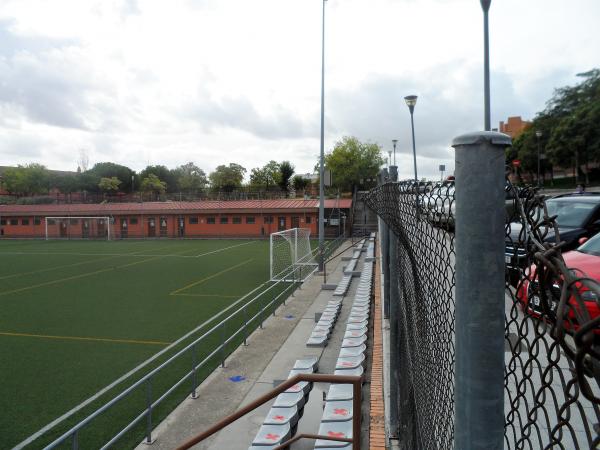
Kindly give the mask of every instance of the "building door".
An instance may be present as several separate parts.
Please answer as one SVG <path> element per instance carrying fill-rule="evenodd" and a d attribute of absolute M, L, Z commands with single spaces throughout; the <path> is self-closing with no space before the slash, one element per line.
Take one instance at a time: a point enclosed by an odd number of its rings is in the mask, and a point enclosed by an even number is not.
<path fill-rule="evenodd" d="M 155 218 L 150 216 L 147 220 L 148 227 L 147 228 L 147 233 L 148 237 L 155 237 L 156 235 L 156 225 Z"/>
<path fill-rule="evenodd" d="M 285 230 L 286 228 L 286 217 L 282 216 L 284 217 L 278 217 L 278 230 L 281 231 Z"/>
<path fill-rule="evenodd" d="M 163 237 L 167 237 L 167 218 L 165 217 L 160 217 L 160 236 Z"/>
<path fill-rule="evenodd" d="M 291 228 L 299 228 L 300 226 L 300 218 L 297 216 L 293 216 L 291 219 Z"/>
<path fill-rule="evenodd" d="M 127 218 L 121 218 L 120 230 L 121 232 L 121 238 L 127 238 L 128 236 L 128 222 Z"/>
<path fill-rule="evenodd" d="M 98 219 L 97 232 L 97 236 L 102 238 L 105 237 L 106 233 L 106 227 L 105 220 L 103 219 Z"/>
<path fill-rule="evenodd" d="M 185 218 L 183 217 L 179 217 L 178 220 L 178 233 L 179 237 L 184 237 L 185 235 Z"/>
<path fill-rule="evenodd" d="M 82 238 L 88 238 L 89 236 L 89 220 L 87 219 L 83 219 L 81 223 L 82 225 L 82 231 L 81 229 L 82 234 Z"/>
<path fill-rule="evenodd" d="M 60 226 L 60 238 L 67 237 L 67 220 L 61 220 L 60 223 L 59 228 Z"/>

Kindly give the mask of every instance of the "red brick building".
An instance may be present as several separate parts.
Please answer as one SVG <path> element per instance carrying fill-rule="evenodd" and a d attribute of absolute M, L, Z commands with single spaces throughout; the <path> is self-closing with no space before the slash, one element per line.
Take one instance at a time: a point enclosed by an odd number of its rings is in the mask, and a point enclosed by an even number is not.
<path fill-rule="evenodd" d="M 499 132 L 507 134 L 513 139 L 520 135 L 524 131 L 530 126 L 532 122 L 528 121 L 524 121 L 520 116 L 515 116 L 513 117 L 508 117 L 507 122 L 501 121 L 499 124 Z"/>
<path fill-rule="evenodd" d="M 284 199 L 278 200 L 214 201 L 87 204 L 17 205 L 0 205 L 0 238 L 40 238 L 46 236 L 46 225 L 48 229 L 48 236 L 77 239 L 84 238 L 104 238 L 109 232 L 113 238 L 152 238 L 215 237 L 265 237 L 276 231 L 297 227 L 310 229 L 314 237 L 318 232 L 318 200 Z M 353 201 L 349 199 L 325 200 L 326 219 L 333 209 L 338 209 L 348 218 Z M 339 227 L 336 222 L 335 227 L 328 227 L 333 234 L 337 234 Z M 90 217 L 107 217 L 107 220 L 95 220 Z M 50 219 L 47 224 L 46 217 L 62 217 L 59 219 Z"/>

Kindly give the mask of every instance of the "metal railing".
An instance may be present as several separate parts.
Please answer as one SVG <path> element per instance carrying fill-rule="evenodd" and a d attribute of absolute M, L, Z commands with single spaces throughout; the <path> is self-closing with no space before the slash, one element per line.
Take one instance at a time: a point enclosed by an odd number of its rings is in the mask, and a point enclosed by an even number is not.
<path fill-rule="evenodd" d="M 80 444 L 80 434 L 85 427 L 104 413 L 119 403 L 123 401 L 138 389 L 145 389 L 145 408 L 138 415 L 116 434 L 99 448 L 106 449 L 112 446 L 144 419 L 146 419 L 145 432 L 145 443 L 152 443 L 153 417 L 153 411 L 166 399 L 186 382 L 190 384 L 189 393 L 192 398 L 196 398 L 196 392 L 200 382 L 198 375 L 204 369 L 210 369 L 210 363 L 219 359 L 223 367 L 227 357 L 233 350 L 232 345 L 240 342 L 247 346 L 247 339 L 254 329 L 250 327 L 258 327 L 262 329 L 264 320 L 271 314 L 275 315 L 277 307 L 281 304 L 285 304 L 287 297 L 299 286 L 298 282 L 286 282 L 280 281 L 269 285 L 245 303 L 238 309 L 205 332 L 199 337 L 135 382 L 46 446 L 44 450 L 53 449 L 70 440 L 72 449 L 78 449 Z M 159 374 L 182 359 L 186 355 L 190 357 L 190 369 L 183 374 L 178 381 L 164 392 L 157 398 L 153 399 L 153 380 Z M 200 361 L 198 359 L 199 350 L 204 343 L 215 338 L 221 343 Z M 263 305 L 256 305 L 269 291 L 275 291 L 270 301 Z M 227 337 L 227 332 L 226 328 L 228 324 L 240 325 L 236 331 Z M 296 273 L 300 268 L 291 268 L 290 272 Z M 286 285 L 279 293 L 276 288 Z M 251 312 L 253 305 L 257 311 L 253 314 Z M 295 274 L 295 279 L 299 279 Z"/>
<path fill-rule="evenodd" d="M 361 401 L 363 376 L 351 376 L 324 374 L 299 374 L 287 380 L 269 392 L 258 398 L 242 408 L 213 425 L 205 431 L 190 439 L 175 449 L 178 450 L 186 450 L 201 442 L 265 403 L 300 382 L 318 382 L 342 384 L 353 384 L 353 415 L 352 438 L 335 437 L 312 434 L 300 434 L 274 448 L 274 450 L 280 450 L 286 448 L 292 443 L 304 438 L 313 439 L 320 439 L 338 442 L 343 442 L 352 443 L 352 450 L 360 450 L 360 435 Z"/>

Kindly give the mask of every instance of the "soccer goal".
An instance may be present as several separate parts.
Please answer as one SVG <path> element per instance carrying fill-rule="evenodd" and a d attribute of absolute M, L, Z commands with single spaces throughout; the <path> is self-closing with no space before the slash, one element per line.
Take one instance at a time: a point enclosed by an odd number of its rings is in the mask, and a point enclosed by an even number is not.
<path fill-rule="evenodd" d="M 315 271 L 318 266 L 311 248 L 310 239 L 310 229 L 294 228 L 270 234 L 270 276 L 272 281 L 303 281 L 311 274 Z"/>
<path fill-rule="evenodd" d="M 46 240 L 55 239 L 83 239 L 110 240 L 113 236 L 111 218 L 107 216 L 71 216 L 67 217 L 45 217 L 45 236 Z"/>

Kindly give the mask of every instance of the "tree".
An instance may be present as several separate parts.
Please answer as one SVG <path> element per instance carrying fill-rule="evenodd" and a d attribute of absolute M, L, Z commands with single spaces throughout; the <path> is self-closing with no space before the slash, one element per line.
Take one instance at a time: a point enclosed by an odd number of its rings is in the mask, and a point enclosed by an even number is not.
<path fill-rule="evenodd" d="M 272 160 L 261 168 L 253 168 L 250 174 L 250 184 L 252 188 L 268 191 L 276 185 L 278 184 L 280 173 L 280 164 L 273 160 Z"/>
<path fill-rule="evenodd" d="M 278 184 L 282 191 L 288 191 L 290 187 L 290 180 L 295 171 L 293 165 L 288 161 L 283 161 L 279 166 L 279 175 Z"/>
<path fill-rule="evenodd" d="M 121 182 L 118 178 L 114 177 L 102 177 L 99 182 L 98 187 L 103 191 L 107 193 L 116 192 L 119 190 L 119 186 Z"/>
<path fill-rule="evenodd" d="M 361 186 L 361 180 L 367 179 L 376 178 L 380 168 L 384 163 L 381 153 L 381 148 L 378 144 L 360 142 L 356 137 L 345 137 L 340 141 L 336 142 L 332 151 L 325 155 L 325 167 L 332 172 L 334 185 L 344 191 L 353 191 L 355 186 Z"/>
<path fill-rule="evenodd" d="M 9 192 L 21 195 L 34 195 L 48 192 L 49 172 L 43 164 L 31 163 L 24 166 L 19 166 L 6 169 L 3 178 L 5 189 Z"/>
<path fill-rule="evenodd" d="M 169 170 L 166 166 L 162 165 L 156 165 L 152 166 L 148 166 L 140 172 L 140 177 L 142 180 L 146 178 L 151 174 L 154 174 L 157 178 L 166 183 L 167 192 L 176 192 L 178 187 L 178 174 L 176 170 Z"/>
<path fill-rule="evenodd" d="M 226 192 L 231 192 L 236 189 L 241 187 L 246 169 L 239 164 L 231 163 L 227 166 L 223 165 L 219 165 L 209 176 L 212 189 L 216 191 L 222 190 Z"/>
<path fill-rule="evenodd" d="M 157 194 L 161 194 L 165 193 L 167 188 L 167 184 L 159 179 L 155 174 L 151 173 L 149 175 L 142 179 L 141 186 L 142 191 L 147 192 L 152 192 Z"/>
<path fill-rule="evenodd" d="M 300 191 L 305 190 L 308 185 L 311 181 L 307 179 L 300 175 L 295 175 L 292 182 L 293 186 L 296 191 Z"/>
<path fill-rule="evenodd" d="M 195 193 L 205 188 L 208 183 L 208 180 L 204 171 L 191 162 L 180 166 L 173 171 L 177 177 L 177 186 L 181 192 Z"/>
<path fill-rule="evenodd" d="M 100 162 L 102 163 L 97 163 L 89 170 L 82 173 L 82 183 L 85 190 L 96 192 L 100 190 L 99 185 L 101 178 L 110 178 L 115 177 L 121 180 L 127 180 L 123 186 L 123 190 L 127 192 L 131 192 L 131 185 L 130 181 L 135 172 L 128 167 L 110 162 Z"/>

